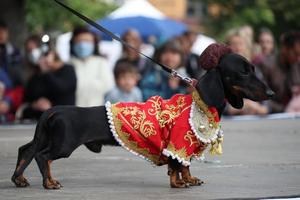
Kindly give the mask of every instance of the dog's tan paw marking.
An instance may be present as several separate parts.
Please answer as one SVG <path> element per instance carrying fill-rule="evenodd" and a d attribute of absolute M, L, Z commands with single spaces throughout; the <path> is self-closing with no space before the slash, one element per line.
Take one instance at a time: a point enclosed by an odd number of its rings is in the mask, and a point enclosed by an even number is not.
<path fill-rule="evenodd" d="M 26 178 L 22 175 L 21 175 L 17 177 L 15 177 L 13 176 L 11 180 L 12 180 L 12 181 L 15 185 L 17 187 L 26 187 L 30 185 Z"/>
<path fill-rule="evenodd" d="M 52 184 L 57 185 L 61 188 L 64 186 L 58 181 L 53 179 L 50 180 L 50 181 Z"/>
<path fill-rule="evenodd" d="M 191 186 L 199 186 L 203 184 L 204 182 L 198 178 L 196 177 L 188 176 L 190 177 L 187 177 L 183 180 Z"/>
<path fill-rule="evenodd" d="M 198 178 L 196 177 L 191 177 L 189 181 L 190 185 L 193 186 L 198 186 L 203 184 L 204 182 Z"/>
<path fill-rule="evenodd" d="M 177 180 L 176 179 L 176 184 L 185 184 L 185 181 L 181 179 Z"/>
<path fill-rule="evenodd" d="M 171 183 L 171 188 L 185 188 L 189 187 L 189 183 L 188 185 L 184 180 L 180 179 L 178 180 L 174 183 Z"/>
<path fill-rule="evenodd" d="M 59 189 L 63 187 L 59 182 L 53 179 L 47 179 L 45 180 L 43 185 L 45 189 Z"/>

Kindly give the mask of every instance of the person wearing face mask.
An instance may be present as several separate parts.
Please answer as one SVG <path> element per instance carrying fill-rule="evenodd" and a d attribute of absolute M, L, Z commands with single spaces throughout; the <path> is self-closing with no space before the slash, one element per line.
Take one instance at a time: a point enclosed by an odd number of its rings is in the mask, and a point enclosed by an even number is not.
<path fill-rule="evenodd" d="M 24 83 L 26 84 L 31 77 L 39 72 L 39 60 L 42 55 L 41 46 L 41 38 L 37 35 L 32 35 L 28 37 L 25 42 L 25 49 L 24 66 L 23 75 L 22 75 Z"/>
<path fill-rule="evenodd" d="M 104 97 L 106 93 L 114 86 L 114 80 L 112 72 L 108 65 L 107 60 L 99 55 L 98 45 L 99 43 L 97 36 L 85 27 L 79 27 L 74 30 L 70 43 L 71 49 L 71 58 L 70 63 L 74 66 L 76 74 L 77 79 L 76 98 L 76 105 L 85 107 L 92 106 L 102 105 L 104 102 Z"/>

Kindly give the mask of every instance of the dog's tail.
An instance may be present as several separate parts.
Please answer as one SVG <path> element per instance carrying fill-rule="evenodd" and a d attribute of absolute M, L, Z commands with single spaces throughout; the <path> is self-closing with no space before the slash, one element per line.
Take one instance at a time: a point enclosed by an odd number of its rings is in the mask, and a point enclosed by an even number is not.
<path fill-rule="evenodd" d="M 35 153 L 42 149 L 44 149 L 47 147 L 48 143 L 48 139 L 49 135 L 48 130 L 49 122 L 54 115 L 55 112 L 51 109 L 43 113 L 38 122 L 35 130 L 35 134 L 32 143 L 33 141 L 32 147 L 35 151 Z"/>

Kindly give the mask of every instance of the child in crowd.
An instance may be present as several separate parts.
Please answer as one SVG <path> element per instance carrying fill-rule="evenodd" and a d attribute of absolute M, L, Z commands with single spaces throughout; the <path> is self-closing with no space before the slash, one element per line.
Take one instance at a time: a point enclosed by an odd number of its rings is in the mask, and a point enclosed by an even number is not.
<path fill-rule="evenodd" d="M 142 101 L 142 94 L 140 90 L 137 86 L 137 85 L 139 78 L 139 74 L 137 68 L 132 64 L 128 62 L 118 62 L 114 69 L 114 74 L 116 85 L 116 87 L 108 92 L 105 97 L 105 101 L 110 101 L 111 103 L 122 102 L 137 102 Z"/>
<path fill-rule="evenodd" d="M 161 96 L 161 97 L 166 99 L 170 98 L 174 95 L 180 93 L 184 94 L 188 91 L 185 85 L 181 83 L 179 79 L 174 77 L 170 76 L 170 74 L 162 70 L 161 67 L 152 63 L 144 69 L 143 78 L 139 83 L 139 86 L 143 92 L 143 99 L 146 100 L 151 97 L 157 95 Z M 184 76 L 188 76 L 184 67 L 184 55 L 181 44 L 178 40 L 173 39 L 173 40 L 168 41 L 158 48 L 155 53 L 153 57 L 156 61 L 169 67 L 175 70 L 180 74 Z"/>

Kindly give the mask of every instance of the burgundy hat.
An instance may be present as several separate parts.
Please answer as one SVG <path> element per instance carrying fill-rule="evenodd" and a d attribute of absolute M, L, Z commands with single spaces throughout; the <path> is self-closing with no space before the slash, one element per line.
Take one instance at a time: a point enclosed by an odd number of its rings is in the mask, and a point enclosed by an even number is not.
<path fill-rule="evenodd" d="M 229 46 L 228 46 L 224 44 L 216 43 L 209 45 L 203 52 L 200 56 L 199 61 L 200 66 L 204 69 L 207 70 L 214 68 L 217 66 L 222 56 L 229 53 L 232 53 L 232 51 Z"/>

